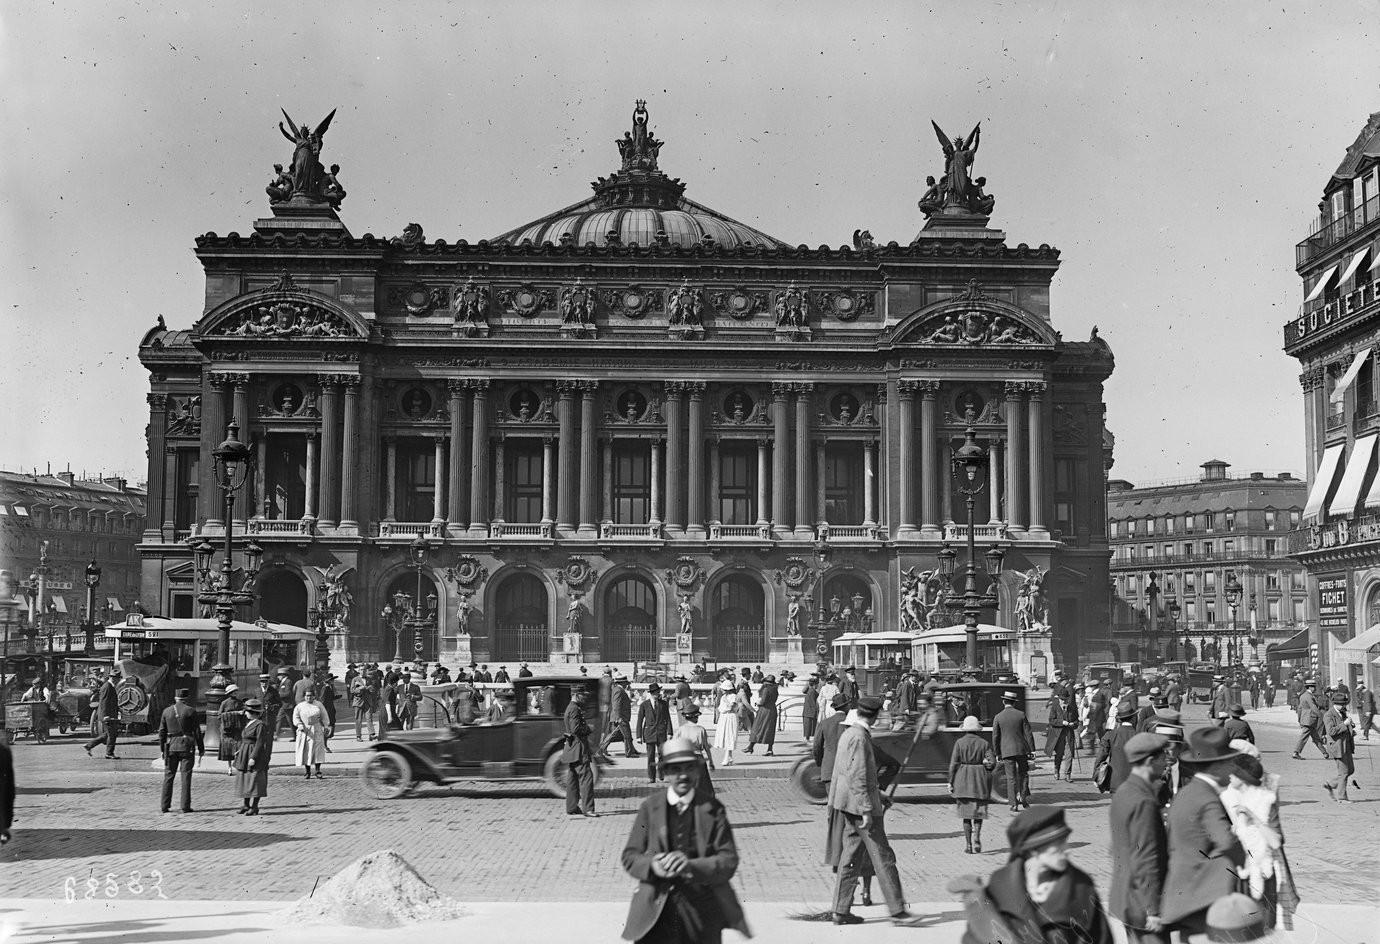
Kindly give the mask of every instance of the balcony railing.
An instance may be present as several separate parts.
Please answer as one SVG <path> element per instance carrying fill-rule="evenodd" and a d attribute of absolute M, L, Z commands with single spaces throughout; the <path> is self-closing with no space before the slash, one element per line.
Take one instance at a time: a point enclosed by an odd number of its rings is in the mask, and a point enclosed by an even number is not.
<path fill-rule="evenodd" d="M 664 536 L 661 523 L 657 522 L 638 524 L 630 524 L 605 522 L 600 525 L 600 540 L 663 540 Z"/>
<path fill-rule="evenodd" d="M 248 520 L 246 527 L 248 533 L 254 535 L 270 536 L 275 535 L 310 535 L 314 532 L 315 521 L 309 518 L 299 519 L 256 519 Z"/>
<path fill-rule="evenodd" d="M 1004 541 L 1009 540 L 1009 535 L 1005 524 L 992 524 L 978 524 L 974 526 L 974 542 Z M 959 524 L 946 524 L 943 529 L 943 540 L 950 542 L 966 542 L 968 535 L 967 525 Z"/>
<path fill-rule="evenodd" d="M 529 523 L 496 522 L 490 522 L 489 531 L 490 540 L 510 540 L 517 539 L 540 540 L 552 540 L 554 526 L 551 522 Z"/>
<path fill-rule="evenodd" d="M 1363 281 L 1345 295 L 1322 298 L 1301 304 L 1297 318 L 1287 321 L 1284 327 L 1284 343 L 1287 348 L 1332 327 L 1349 321 L 1363 311 L 1368 310 L 1380 299 L 1380 280 Z"/>
<path fill-rule="evenodd" d="M 760 524 L 742 525 L 711 523 L 709 530 L 709 540 L 737 540 L 770 541 L 773 535 L 770 524 Z"/>
<path fill-rule="evenodd" d="M 880 528 L 875 525 L 841 525 L 827 524 L 817 527 L 817 539 L 826 542 L 833 541 L 837 542 L 850 541 L 876 541 L 880 539 Z"/>
<path fill-rule="evenodd" d="M 1325 222 L 1320 216 L 1314 223 L 1312 233 L 1296 246 L 1296 267 L 1301 267 L 1336 243 L 1367 227 L 1380 218 L 1380 194 L 1338 218 Z"/>
<path fill-rule="evenodd" d="M 399 538 L 414 539 L 419 536 L 440 539 L 445 536 L 445 524 L 429 522 L 408 522 L 384 521 L 377 525 L 377 538 Z"/>

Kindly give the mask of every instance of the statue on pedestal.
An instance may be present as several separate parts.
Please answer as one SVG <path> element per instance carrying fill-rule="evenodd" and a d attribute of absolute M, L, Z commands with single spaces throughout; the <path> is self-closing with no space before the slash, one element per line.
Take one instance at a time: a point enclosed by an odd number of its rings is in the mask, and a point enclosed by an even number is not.
<path fill-rule="evenodd" d="M 680 634 L 692 634 L 693 630 L 693 606 L 690 601 L 690 596 L 687 594 L 682 594 L 677 605 L 678 614 L 680 621 Z"/>
<path fill-rule="evenodd" d="M 802 608 L 799 595 L 791 595 L 787 610 L 787 636 L 802 636 L 801 622 L 802 618 Z"/>
<path fill-rule="evenodd" d="M 938 182 L 932 177 L 926 178 L 928 188 L 918 204 L 927 219 L 937 214 L 943 216 L 990 216 L 996 200 L 984 193 L 985 178 L 979 178 L 975 183 L 971 175 L 971 169 L 980 141 L 980 122 L 966 138 L 959 136 L 951 140 L 933 120 L 932 125 L 945 155 L 945 169 Z"/>
<path fill-rule="evenodd" d="M 288 172 L 275 165 L 279 175 L 269 187 L 270 203 L 281 203 L 296 198 L 304 198 L 308 203 L 327 204 L 337 209 L 346 194 L 334 176 L 338 173 L 338 165 L 332 165 L 329 174 L 320 162 L 323 139 L 335 114 L 335 109 L 313 130 L 307 125 L 297 125 L 283 109 L 287 125 L 279 122 L 280 133 L 295 146 Z"/>
<path fill-rule="evenodd" d="M 1018 627 L 1023 632 L 1048 632 L 1048 611 L 1047 598 L 1043 589 L 1043 583 L 1047 574 L 1037 566 L 1026 572 L 1016 594 L 1015 615 Z"/>
<path fill-rule="evenodd" d="M 566 618 L 568 623 L 567 632 L 574 634 L 580 634 L 583 617 L 582 595 L 577 593 L 571 596 L 568 606 Z"/>
<path fill-rule="evenodd" d="M 470 595 L 462 592 L 457 603 L 457 631 L 459 635 L 465 636 L 469 636 L 468 623 L 471 610 Z"/>

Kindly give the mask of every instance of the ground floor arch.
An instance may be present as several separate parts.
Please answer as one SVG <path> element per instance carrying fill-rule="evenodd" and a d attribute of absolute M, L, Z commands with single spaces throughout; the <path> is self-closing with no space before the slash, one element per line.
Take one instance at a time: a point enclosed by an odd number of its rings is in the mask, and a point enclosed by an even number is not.
<path fill-rule="evenodd" d="M 744 574 L 732 574 L 714 586 L 710 602 L 712 651 L 720 661 L 761 663 L 767 659 L 767 635 L 765 623 L 765 594 L 763 586 L 758 580 Z"/>
<path fill-rule="evenodd" d="M 603 659 L 614 662 L 657 661 L 660 655 L 660 647 L 657 592 L 650 580 L 636 573 L 628 573 L 620 576 L 607 586 L 599 603 L 602 627 Z"/>
<path fill-rule="evenodd" d="M 495 615 L 491 640 L 491 658 L 497 662 L 547 661 L 550 650 L 549 614 L 550 610 L 549 594 L 541 578 L 533 573 L 512 573 L 499 583 L 494 598 Z"/>
<path fill-rule="evenodd" d="M 301 576 L 289 569 L 276 569 L 258 577 L 255 588 L 259 598 L 259 616 L 270 622 L 282 623 L 303 627 L 307 627 L 308 590 L 305 582 Z"/>

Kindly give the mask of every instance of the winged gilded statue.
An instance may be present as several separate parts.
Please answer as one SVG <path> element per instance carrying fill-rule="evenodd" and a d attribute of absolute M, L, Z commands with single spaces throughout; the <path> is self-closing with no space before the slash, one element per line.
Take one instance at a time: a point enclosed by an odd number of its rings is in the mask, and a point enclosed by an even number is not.
<path fill-rule="evenodd" d="M 295 146 L 290 169 L 294 194 L 301 194 L 320 199 L 325 178 L 325 170 L 319 159 L 324 137 L 336 112 L 334 108 L 313 131 L 307 124 L 296 125 L 283 108 L 282 112 L 287 122 L 287 128 L 279 121 L 280 133 Z"/>

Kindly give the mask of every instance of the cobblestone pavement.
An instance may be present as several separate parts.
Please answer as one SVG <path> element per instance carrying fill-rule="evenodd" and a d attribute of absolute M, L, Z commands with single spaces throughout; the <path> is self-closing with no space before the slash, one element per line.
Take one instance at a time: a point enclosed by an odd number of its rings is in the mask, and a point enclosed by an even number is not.
<path fill-rule="evenodd" d="M 0 898 L 61 898 L 66 884 L 84 898 L 94 877 L 98 895 L 107 895 L 109 874 L 120 887 L 115 897 L 129 897 L 130 874 L 138 872 L 142 896 L 152 896 L 154 885 L 171 899 L 293 899 L 364 852 L 394 848 L 441 890 L 472 901 L 612 901 L 626 899 L 632 886 L 617 860 L 637 805 L 651 788 L 631 761 L 598 787 L 599 819 L 573 818 L 535 781 L 424 789 L 406 799 L 379 802 L 365 795 L 356 778 L 338 768 L 322 781 L 305 781 L 288 766 L 274 772 L 261 817 L 241 818 L 224 766 L 209 762 L 194 775 L 194 814 L 157 814 L 159 777 L 151 768 L 152 745 L 121 745 L 121 760 L 88 759 L 70 736 L 38 746 L 22 740 L 14 747 L 19 790 L 14 842 L 0 850 Z M 1375 893 L 1380 829 L 1380 740 L 1360 743 L 1357 760 L 1358 803 L 1330 803 L 1320 785 L 1333 769 L 1310 747 L 1303 762 L 1288 759 L 1297 730 L 1285 708 L 1251 714 L 1268 768 L 1284 775 L 1282 816 L 1290 856 L 1304 901 L 1335 904 L 1371 901 Z M 736 883 L 745 901 L 796 903 L 813 911 L 826 902 L 831 877 L 822 863 L 824 809 L 799 801 L 785 780 L 785 769 L 801 747 L 786 743 L 775 772 L 763 765 L 755 778 L 720 780 L 720 796 L 730 812 L 743 860 Z M 1005 861 L 1007 810 L 994 804 L 981 856 L 963 855 L 960 824 L 940 787 L 902 787 L 887 820 L 908 898 L 943 901 L 943 886 L 954 874 L 991 871 Z M 1032 775 L 1036 802 L 1063 804 L 1069 811 L 1075 860 L 1106 889 L 1110 868 L 1106 847 L 1106 801 L 1087 782 L 1055 783 L 1047 762 Z"/>

